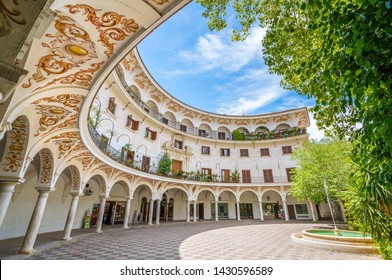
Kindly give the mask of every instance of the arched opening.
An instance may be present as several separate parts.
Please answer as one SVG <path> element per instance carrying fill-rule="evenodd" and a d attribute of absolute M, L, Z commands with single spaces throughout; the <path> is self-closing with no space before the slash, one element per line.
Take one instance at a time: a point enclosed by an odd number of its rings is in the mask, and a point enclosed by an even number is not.
<path fill-rule="evenodd" d="M 177 188 L 173 188 L 166 190 L 162 197 L 160 211 L 160 220 L 164 222 L 186 220 L 187 196 L 186 192 L 184 190 Z"/>
<path fill-rule="evenodd" d="M 201 124 L 199 127 L 198 134 L 199 136 L 204 137 L 211 137 L 212 135 L 212 131 L 211 127 L 207 124 Z"/>
<path fill-rule="evenodd" d="M 257 134 L 262 134 L 270 132 L 268 128 L 264 126 L 261 126 L 259 127 L 255 130 L 256 135 Z"/>
<path fill-rule="evenodd" d="M 163 117 L 162 122 L 170 126 L 175 128 L 176 126 L 176 118 L 172 112 L 168 111 L 164 113 Z"/>
<path fill-rule="evenodd" d="M 148 113 L 152 115 L 157 118 L 159 114 L 159 110 L 158 107 L 155 102 L 154 102 L 150 100 L 146 103 L 146 106 L 144 106 L 144 110 Z"/>
<path fill-rule="evenodd" d="M 239 205 L 240 207 L 240 218 L 243 219 L 259 219 L 260 217 L 260 211 L 258 203 L 258 199 L 255 193 L 251 191 L 246 191 L 242 193 L 241 192 Z"/>
<path fill-rule="evenodd" d="M 127 184 L 123 181 L 119 181 L 114 184 L 110 190 L 109 197 L 106 202 L 105 211 L 107 208 L 107 217 L 105 220 L 105 224 L 109 225 L 120 224 L 124 222 L 125 216 L 127 213 L 125 212 L 126 208 L 126 199 L 128 195 L 128 188 Z"/>
<path fill-rule="evenodd" d="M 247 128 L 243 127 L 239 127 L 238 129 L 237 127 L 237 131 L 238 131 L 242 134 L 247 135 L 245 134 L 249 134 L 249 132 Z"/>
<path fill-rule="evenodd" d="M 223 192 L 219 194 L 218 201 L 218 218 L 221 219 L 236 219 L 236 210 L 235 206 L 236 202 L 236 198 L 234 194 L 230 191 L 223 191 Z M 212 216 L 215 217 L 215 202 L 212 209 Z"/>
<path fill-rule="evenodd" d="M 263 194 L 262 199 L 263 211 L 264 219 L 284 219 L 284 212 L 282 200 L 280 194 L 277 192 L 272 190 L 268 190 Z"/>
<path fill-rule="evenodd" d="M 282 132 L 291 128 L 291 126 L 285 123 L 281 123 L 283 124 L 279 124 L 276 128 L 275 131 L 278 132 Z"/>
<path fill-rule="evenodd" d="M 100 208 L 100 200 L 99 195 L 106 192 L 106 188 L 104 178 L 100 175 L 94 175 L 87 181 L 86 185 L 82 186 L 84 195 L 80 197 L 79 201 L 79 205 L 78 207 L 80 210 L 75 218 L 75 222 L 78 219 L 83 220 L 84 215 L 87 210 L 91 213 L 90 227 L 96 227 L 98 223 L 99 212 Z M 103 219 L 103 224 L 105 224 L 108 218 L 107 214 L 106 217 L 104 212 Z M 105 213 L 108 210 L 105 204 Z"/>
<path fill-rule="evenodd" d="M 180 124 L 180 130 L 184 132 L 191 133 L 189 134 L 194 134 L 194 124 L 188 119 L 183 119 Z"/>
<path fill-rule="evenodd" d="M 131 206 L 131 216 L 130 214 L 131 222 L 132 224 L 143 223 L 148 223 L 148 219 L 150 214 L 150 208 L 149 206 L 151 202 L 152 197 L 152 193 L 150 189 L 147 185 L 142 184 L 137 187 L 134 192 L 132 201 Z"/>
<path fill-rule="evenodd" d="M 203 191 L 199 193 L 197 198 L 198 204 L 198 218 L 201 219 L 209 220 L 211 219 L 215 219 L 215 215 L 213 215 L 213 211 L 215 210 L 214 204 L 215 202 L 215 198 L 212 192 L 208 190 L 203 190 Z"/>
<path fill-rule="evenodd" d="M 141 99 L 141 94 L 139 90 L 135 85 L 131 85 L 130 88 L 131 92 L 130 93 L 132 98 L 135 99 L 136 99 L 136 101 L 142 100 Z"/>
<path fill-rule="evenodd" d="M 220 127 L 219 127 L 217 131 L 218 135 L 217 134 L 218 139 L 225 140 L 230 140 L 231 136 L 231 132 L 230 131 L 227 127 L 223 126 L 222 126 Z"/>

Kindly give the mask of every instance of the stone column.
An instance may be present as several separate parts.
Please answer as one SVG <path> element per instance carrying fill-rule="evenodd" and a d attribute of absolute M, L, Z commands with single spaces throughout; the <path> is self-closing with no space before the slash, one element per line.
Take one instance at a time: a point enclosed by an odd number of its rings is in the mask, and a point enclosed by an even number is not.
<path fill-rule="evenodd" d="M 0 228 L 2 224 L 12 198 L 12 195 L 14 191 L 16 186 L 19 182 L 14 182 L 0 181 Z"/>
<path fill-rule="evenodd" d="M 262 202 L 263 201 L 259 200 L 260 215 L 260 220 L 263 221 L 264 221 L 263 211 Z"/>
<path fill-rule="evenodd" d="M 215 201 L 215 221 L 219 221 L 218 216 L 218 202 L 220 201 L 216 200 Z"/>
<path fill-rule="evenodd" d="M 98 217 L 97 224 L 96 233 L 102 233 L 102 226 L 104 214 L 106 201 L 106 197 L 101 197 L 100 207 Z"/>
<path fill-rule="evenodd" d="M 193 205 L 193 222 L 197 222 L 197 212 L 196 214 L 197 208 L 197 202 L 198 201 L 194 200 Z"/>
<path fill-rule="evenodd" d="M 310 205 L 310 208 L 313 221 L 316 222 L 317 220 L 316 214 L 315 212 L 314 205 L 313 203 L 309 201 Z"/>
<path fill-rule="evenodd" d="M 190 202 L 191 201 L 187 200 L 187 211 L 186 209 L 187 213 L 186 220 L 188 222 L 190 222 Z"/>
<path fill-rule="evenodd" d="M 285 221 L 289 221 L 289 216 L 286 200 L 284 199 L 282 199 L 283 205 L 284 207 Z"/>
<path fill-rule="evenodd" d="M 32 215 L 23 243 L 22 247 L 19 253 L 25 254 L 29 254 L 35 251 L 33 249 L 35 242 L 39 229 L 44 212 L 47 201 L 49 194 L 50 190 L 39 190 L 39 195 Z"/>
<path fill-rule="evenodd" d="M 241 201 L 237 200 L 236 202 L 237 208 L 237 220 L 240 221 L 241 221 L 240 214 L 240 203 L 239 202 Z"/>
<path fill-rule="evenodd" d="M 125 228 L 126 229 L 130 227 L 128 226 L 130 213 L 131 199 L 129 198 L 127 198 L 127 201 L 124 215 L 124 219 L 123 228 Z"/>
<path fill-rule="evenodd" d="M 159 225 L 160 223 L 160 212 L 161 204 L 161 200 L 158 199 L 157 202 L 156 217 L 156 225 Z"/>
<path fill-rule="evenodd" d="M 77 193 L 71 193 L 72 199 L 68 214 L 64 229 L 63 237 L 60 239 L 65 240 L 71 240 L 72 238 L 70 237 L 73 226 L 74 221 L 78 204 L 79 198 L 79 194 Z"/>
<path fill-rule="evenodd" d="M 148 225 L 152 225 L 153 214 L 154 200 L 151 199 L 150 201 L 149 212 Z"/>

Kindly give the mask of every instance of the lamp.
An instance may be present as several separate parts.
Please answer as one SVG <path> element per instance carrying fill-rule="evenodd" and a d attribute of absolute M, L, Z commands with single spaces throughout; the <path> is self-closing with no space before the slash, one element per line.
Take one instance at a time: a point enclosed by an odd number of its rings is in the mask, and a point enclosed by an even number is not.
<path fill-rule="evenodd" d="M 94 193 L 93 192 L 89 187 L 89 184 L 86 184 L 84 191 L 84 195 L 86 196 L 90 196 Z"/>
<path fill-rule="evenodd" d="M 270 201 L 270 197 L 268 195 L 267 197 L 267 201 Z"/>

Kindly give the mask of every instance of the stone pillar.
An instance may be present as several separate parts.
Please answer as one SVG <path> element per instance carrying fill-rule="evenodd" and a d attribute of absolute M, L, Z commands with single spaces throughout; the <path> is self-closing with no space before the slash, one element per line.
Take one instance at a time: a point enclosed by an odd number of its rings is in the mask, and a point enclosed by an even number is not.
<path fill-rule="evenodd" d="M 197 210 L 196 212 L 197 208 L 197 202 L 195 199 L 193 202 L 193 222 L 197 222 L 197 212 L 196 214 Z"/>
<path fill-rule="evenodd" d="M 215 221 L 219 221 L 218 216 L 218 202 L 220 201 L 216 200 L 215 201 Z"/>
<path fill-rule="evenodd" d="M 315 212 L 314 205 L 313 203 L 309 201 L 310 205 L 310 208 L 313 221 L 316 222 L 317 220 L 316 214 Z"/>
<path fill-rule="evenodd" d="M 0 181 L 0 228 L 2 224 L 12 198 L 12 195 L 14 191 L 16 186 L 19 182 L 14 182 Z"/>
<path fill-rule="evenodd" d="M 47 201 L 49 194 L 50 190 L 39 190 L 39 195 L 32 215 L 23 243 L 22 247 L 19 253 L 25 254 L 29 254 L 35 251 L 33 249 L 35 242 L 39 229 L 44 212 Z"/>
<path fill-rule="evenodd" d="M 189 222 L 190 222 L 190 202 L 191 201 L 187 200 L 187 208 L 186 212 L 187 210 L 187 214 L 186 221 Z"/>
<path fill-rule="evenodd" d="M 60 239 L 65 240 L 71 240 L 71 232 L 72 230 L 75 217 L 79 199 L 79 194 L 77 193 L 73 193 L 72 195 L 71 193 L 72 199 L 68 214 L 64 229 L 63 237 Z"/>
<path fill-rule="evenodd" d="M 126 209 L 125 208 L 124 219 L 123 228 L 125 228 L 126 229 L 130 227 L 128 225 L 129 221 L 130 213 L 131 199 L 129 198 L 127 198 Z"/>
<path fill-rule="evenodd" d="M 237 211 L 237 220 L 240 221 L 241 221 L 240 214 L 240 201 L 238 200 L 236 201 Z"/>
<path fill-rule="evenodd" d="M 282 200 L 284 208 L 285 221 L 289 221 L 289 216 L 286 200 L 284 199 Z"/>
<path fill-rule="evenodd" d="M 149 212 L 148 225 L 152 225 L 153 215 L 154 200 L 151 199 L 150 202 L 149 208 Z"/>
<path fill-rule="evenodd" d="M 100 207 L 98 217 L 97 224 L 96 233 L 102 233 L 102 226 L 104 214 L 106 201 L 106 197 L 101 197 Z"/>
<path fill-rule="evenodd" d="M 264 221 L 263 211 L 262 202 L 263 201 L 259 200 L 260 215 L 260 220 L 263 221 Z"/>
<path fill-rule="evenodd" d="M 160 214 L 161 204 L 161 200 L 158 199 L 157 202 L 156 217 L 156 225 L 159 225 L 160 223 Z"/>

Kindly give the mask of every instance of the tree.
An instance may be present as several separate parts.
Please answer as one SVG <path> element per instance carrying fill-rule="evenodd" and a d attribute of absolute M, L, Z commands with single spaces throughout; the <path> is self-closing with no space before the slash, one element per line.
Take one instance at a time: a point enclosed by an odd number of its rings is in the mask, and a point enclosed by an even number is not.
<path fill-rule="evenodd" d="M 167 176 L 168 175 L 170 174 L 171 170 L 171 166 L 172 162 L 168 154 L 166 153 L 160 158 L 158 167 L 157 172 L 158 174 Z"/>
<path fill-rule="evenodd" d="M 374 236 L 379 242 L 386 242 L 387 257 L 392 258 L 392 228 L 388 222 L 389 229 L 379 223 L 391 220 L 392 202 L 392 59 L 391 51 L 392 39 L 392 6 L 390 1 L 370 0 L 231 0 L 195 0 L 206 8 L 203 15 L 209 18 L 209 29 L 221 30 L 226 27 L 226 10 L 230 4 L 239 21 L 239 28 L 233 31 L 233 40 L 244 40 L 249 33 L 250 27 L 256 23 L 267 30 L 262 43 L 265 62 L 271 72 L 280 75 L 282 79 L 281 83 L 284 88 L 295 91 L 300 94 L 315 98 L 316 104 L 313 110 L 318 127 L 326 129 L 329 134 L 348 138 L 353 147 L 353 159 L 356 169 L 346 198 L 350 203 L 349 211 L 353 219 L 359 223 L 366 223 L 363 228 Z"/>
<path fill-rule="evenodd" d="M 324 180 L 326 181 L 330 196 L 334 199 L 341 199 L 342 190 L 348 185 L 350 178 L 350 173 L 352 168 L 352 164 L 350 159 L 351 149 L 351 145 L 346 141 L 342 141 L 330 139 L 324 139 L 319 142 L 313 140 L 304 143 L 302 148 L 294 150 L 291 158 L 296 161 L 298 166 L 292 174 L 293 185 L 291 189 L 292 194 L 299 200 L 308 200 L 316 204 L 320 203 L 327 200 L 324 185 Z"/>

